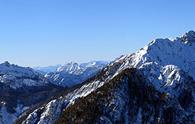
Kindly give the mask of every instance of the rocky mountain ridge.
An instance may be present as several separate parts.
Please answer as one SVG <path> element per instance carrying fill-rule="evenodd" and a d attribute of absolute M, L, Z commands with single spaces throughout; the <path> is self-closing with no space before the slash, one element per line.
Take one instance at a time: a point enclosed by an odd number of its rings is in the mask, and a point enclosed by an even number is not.
<path fill-rule="evenodd" d="M 91 61 L 93 62 L 84 63 L 78 64 L 80 63 L 71 62 L 59 67 L 55 72 L 47 73 L 45 76 L 45 78 L 49 79 L 53 84 L 65 87 L 71 87 L 75 85 L 79 84 L 91 77 L 92 77 L 99 71 L 108 64 L 108 62 L 102 61 Z"/>
<path fill-rule="evenodd" d="M 42 124 L 46 123 L 50 124 L 57 123 L 73 123 L 77 124 L 82 123 L 114 124 L 123 123 L 158 123 L 162 124 L 171 123 L 188 123 L 192 124 L 195 123 L 195 85 L 194 81 L 195 75 L 195 54 L 191 54 L 195 52 L 195 31 L 190 31 L 183 36 L 173 40 L 167 39 L 156 39 L 137 52 L 132 54 L 126 55 L 116 59 L 103 69 L 101 73 L 98 74 L 86 82 L 86 83 L 67 95 L 60 97 L 49 102 L 46 106 L 37 109 L 26 117 L 27 118 L 19 121 L 25 124 L 35 124 L 37 123 Z"/>

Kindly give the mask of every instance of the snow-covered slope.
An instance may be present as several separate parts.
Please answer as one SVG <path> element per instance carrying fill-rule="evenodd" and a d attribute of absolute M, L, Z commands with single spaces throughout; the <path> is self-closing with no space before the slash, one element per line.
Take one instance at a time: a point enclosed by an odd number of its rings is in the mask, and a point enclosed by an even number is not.
<path fill-rule="evenodd" d="M 61 93 L 64 88 L 60 87 L 58 83 L 54 82 L 51 78 L 45 77 L 40 73 L 28 67 L 23 67 L 12 64 L 8 62 L 3 62 L 5 63 L 0 64 L 0 123 L 5 124 L 12 124 L 20 115 L 23 112 L 24 108 L 30 108 L 37 104 L 44 102 L 49 99 L 60 93 Z M 65 83 L 71 83 L 69 82 L 73 83 L 67 86 L 72 86 L 76 83 L 80 83 L 80 81 L 84 81 L 85 80 L 89 77 L 96 74 L 103 67 L 105 63 L 101 62 L 91 62 L 89 63 L 80 64 L 78 68 L 72 68 L 74 67 L 72 66 L 76 64 L 66 66 L 67 68 L 63 66 L 61 66 L 55 74 L 60 74 L 60 78 L 65 78 L 64 81 L 71 81 Z M 78 82 L 70 82 L 73 81 L 73 80 Z M 20 106 L 20 109 L 18 109 L 18 106 Z M 77 80 L 74 79 L 76 78 Z"/>
<path fill-rule="evenodd" d="M 45 77 L 32 69 L 27 67 L 22 67 L 12 64 L 8 63 L 10 62 L 7 62 L 0 64 L 0 124 L 13 124 L 13 123 L 20 115 L 22 113 L 28 108 L 35 106 L 35 105 L 45 101 L 62 90 L 62 87 L 59 87 L 49 83 Z"/>
<path fill-rule="evenodd" d="M 48 79 L 53 83 L 60 86 L 66 87 L 70 87 L 75 85 L 81 83 L 87 79 L 93 76 L 104 67 L 106 66 L 107 62 L 101 61 L 93 61 L 91 62 L 78 64 L 78 63 L 71 62 L 59 67 L 56 72 L 48 73 L 44 76 Z"/>
<path fill-rule="evenodd" d="M 7 85 L 14 89 L 20 88 L 26 86 L 42 86 L 48 83 L 49 82 L 45 81 L 45 78 L 37 72 L 30 68 L 26 67 L 22 67 L 15 65 L 8 63 L 10 62 L 6 62 L 1 64 L 0 65 L 0 83 Z"/>
<path fill-rule="evenodd" d="M 195 53 L 195 31 L 190 31 L 183 36 L 174 40 L 164 39 L 157 39 L 153 41 L 146 46 L 135 53 L 119 57 L 103 69 L 101 73 L 100 73 L 80 87 L 66 95 L 52 101 L 45 106 L 37 109 L 26 117 L 23 121 L 24 124 L 35 124 L 35 122 L 42 124 L 46 123 L 51 124 L 57 121 L 57 123 L 98 123 L 102 124 L 107 123 L 111 124 L 112 123 L 182 123 L 186 122 L 191 124 L 195 123 L 195 82 L 194 84 L 195 76 Z M 64 112 L 63 116 L 60 115 Z M 96 116 L 97 111 L 98 109 L 98 113 Z"/>
<path fill-rule="evenodd" d="M 137 52 L 136 53 L 124 56 L 123 56 L 115 61 L 119 62 L 117 61 L 122 61 L 122 63 L 118 69 L 116 74 L 127 68 L 136 68 L 143 71 L 144 74 L 153 85 L 159 90 L 165 90 L 174 89 L 178 83 L 182 83 L 182 77 L 184 71 L 186 73 L 190 76 L 194 79 L 195 79 L 195 54 L 193 54 L 195 51 L 195 32 L 191 31 L 190 31 L 180 38 L 176 38 L 175 40 L 163 39 L 157 39 L 153 41 L 148 45 L 141 49 Z"/>
<path fill-rule="evenodd" d="M 27 109 L 29 108 L 27 107 L 26 107 L 20 104 L 19 103 L 15 109 L 15 112 L 14 113 L 10 113 L 7 109 L 8 108 L 4 105 L 7 103 L 1 102 L 0 109 L 0 124 L 12 124 L 19 116 L 19 115 Z"/>

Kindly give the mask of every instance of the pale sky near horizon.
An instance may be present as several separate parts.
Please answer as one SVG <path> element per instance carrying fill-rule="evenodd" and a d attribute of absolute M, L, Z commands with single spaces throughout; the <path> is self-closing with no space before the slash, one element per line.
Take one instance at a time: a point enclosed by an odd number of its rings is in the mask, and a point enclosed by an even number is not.
<path fill-rule="evenodd" d="M 128 54 L 134 52 L 147 44 L 152 40 L 156 38 L 173 38 L 181 35 L 190 30 L 195 30 L 195 1 L 193 0 L 0 0 L 0 63 L 5 61 L 24 66 L 43 66 L 61 64 L 71 61 L 84 62 L 95 60 L 106 60 L 110 61 L 123 54 Z"/>

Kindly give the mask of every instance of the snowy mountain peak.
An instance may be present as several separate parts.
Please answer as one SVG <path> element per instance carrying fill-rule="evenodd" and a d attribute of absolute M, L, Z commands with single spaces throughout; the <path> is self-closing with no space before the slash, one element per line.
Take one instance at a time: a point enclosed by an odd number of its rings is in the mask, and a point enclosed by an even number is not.
<path fill-rule="evenodd" d="M 74 62 L 72 62 L 65 64 L 65 65 L 58 68 L 57 71 L 58 72 L 67 72 L 72 73 L 79 70 L 80 69 L 79 64 Z"/>
<path fill-rule="evenodd" d="M 192 31 L 192 30 L 188 32 L 181 37 L 181 40 L 185 43 L 189 43 L 190 44 L 195 43 L 195 31 Z"/>
<path fill-rule="evenodd" d="M 144 75 L 147 79 L 154 87 L 160 91 L 164 92 L 164 91 L 168 92 L 172 95 L 175 95 L 175 90 L 174 86 L 178 85 L 182 86 L 185 85 L 186 80 L 182 79 L 187 77 L 187 75 L 191 77 L 195 80 L 195 54 L 191 54 L 195 52 L 195 44 L 192 43 L 192 41 L 195 41 L 193 38 L 195 32 L 191 31 L 184 35 L 186 38 L 188 42 L 184 43 L 181 39 L 178 38 L 174 40 L 167 39 L 158 39 L 154 40 L 144 47 L 135 53 L 124 56 L 122 56 L 114 61 L 109 65 L 113 68 L 117 68 L 114 71 L 116 71 L 115 74 L 112 70 L 112 72 L 107 72 L 109 76 L 110 77 L 114 77 L 116 76 L 123 71 L 128 68 L 135 68 L 141 70 L 144 74 Z M 112 66 L 116 66 L 117 67 L 112 67 Z"/>
<path fill-rule="evenodd" d="M 57 72 L 60 72 L 72 74 L 79 74 L 83 73 L 86 69 L 91 68 L 95 68 L 93 67 L 100 68 L 104 67 L 107 63 L 108 62 L 100 61 L 90 61 L 92 62 L 82 63 L 80 64 L 75 62 L 71 62 L 66 64 L 62 66 L 57 69 Z"/>
<path fill-rule="evenodd" d="M 56 72 L 50 73 L 48 73 L 44 76 L 49 79 L 50 79 L 52 83 L 62 86 L 67 87 L 67 86 L 69 87 L 79 83 L 81 83 L 87 79 L 93 76 L 99 71 L 107 64 L 106 62 L 98 61 L 92 61 L 92 62 L 77 64 L 79 63 L 71 62 L 66 64 L 58 68 Z"/>

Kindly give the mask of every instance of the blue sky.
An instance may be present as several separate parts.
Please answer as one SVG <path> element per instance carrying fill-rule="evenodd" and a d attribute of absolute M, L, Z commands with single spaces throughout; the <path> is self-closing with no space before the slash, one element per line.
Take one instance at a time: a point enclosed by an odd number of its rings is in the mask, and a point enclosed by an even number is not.
<path fill-rule="evenodd" d="M 195 6 L 195 0 L 0 0 L 0 63 L 7 60 L 13 63 L 25 66 L 45 66 L 49 65 L 62 64 L 69 61 L 73 61 L 84 62 L 94 60 L 112 60 L 120 55 L 134 52 L 145 45 L 153 39 L 157 38 L 174 37 L 179 36 L 185 32 L 191 30 L 195 30 Z"/>

